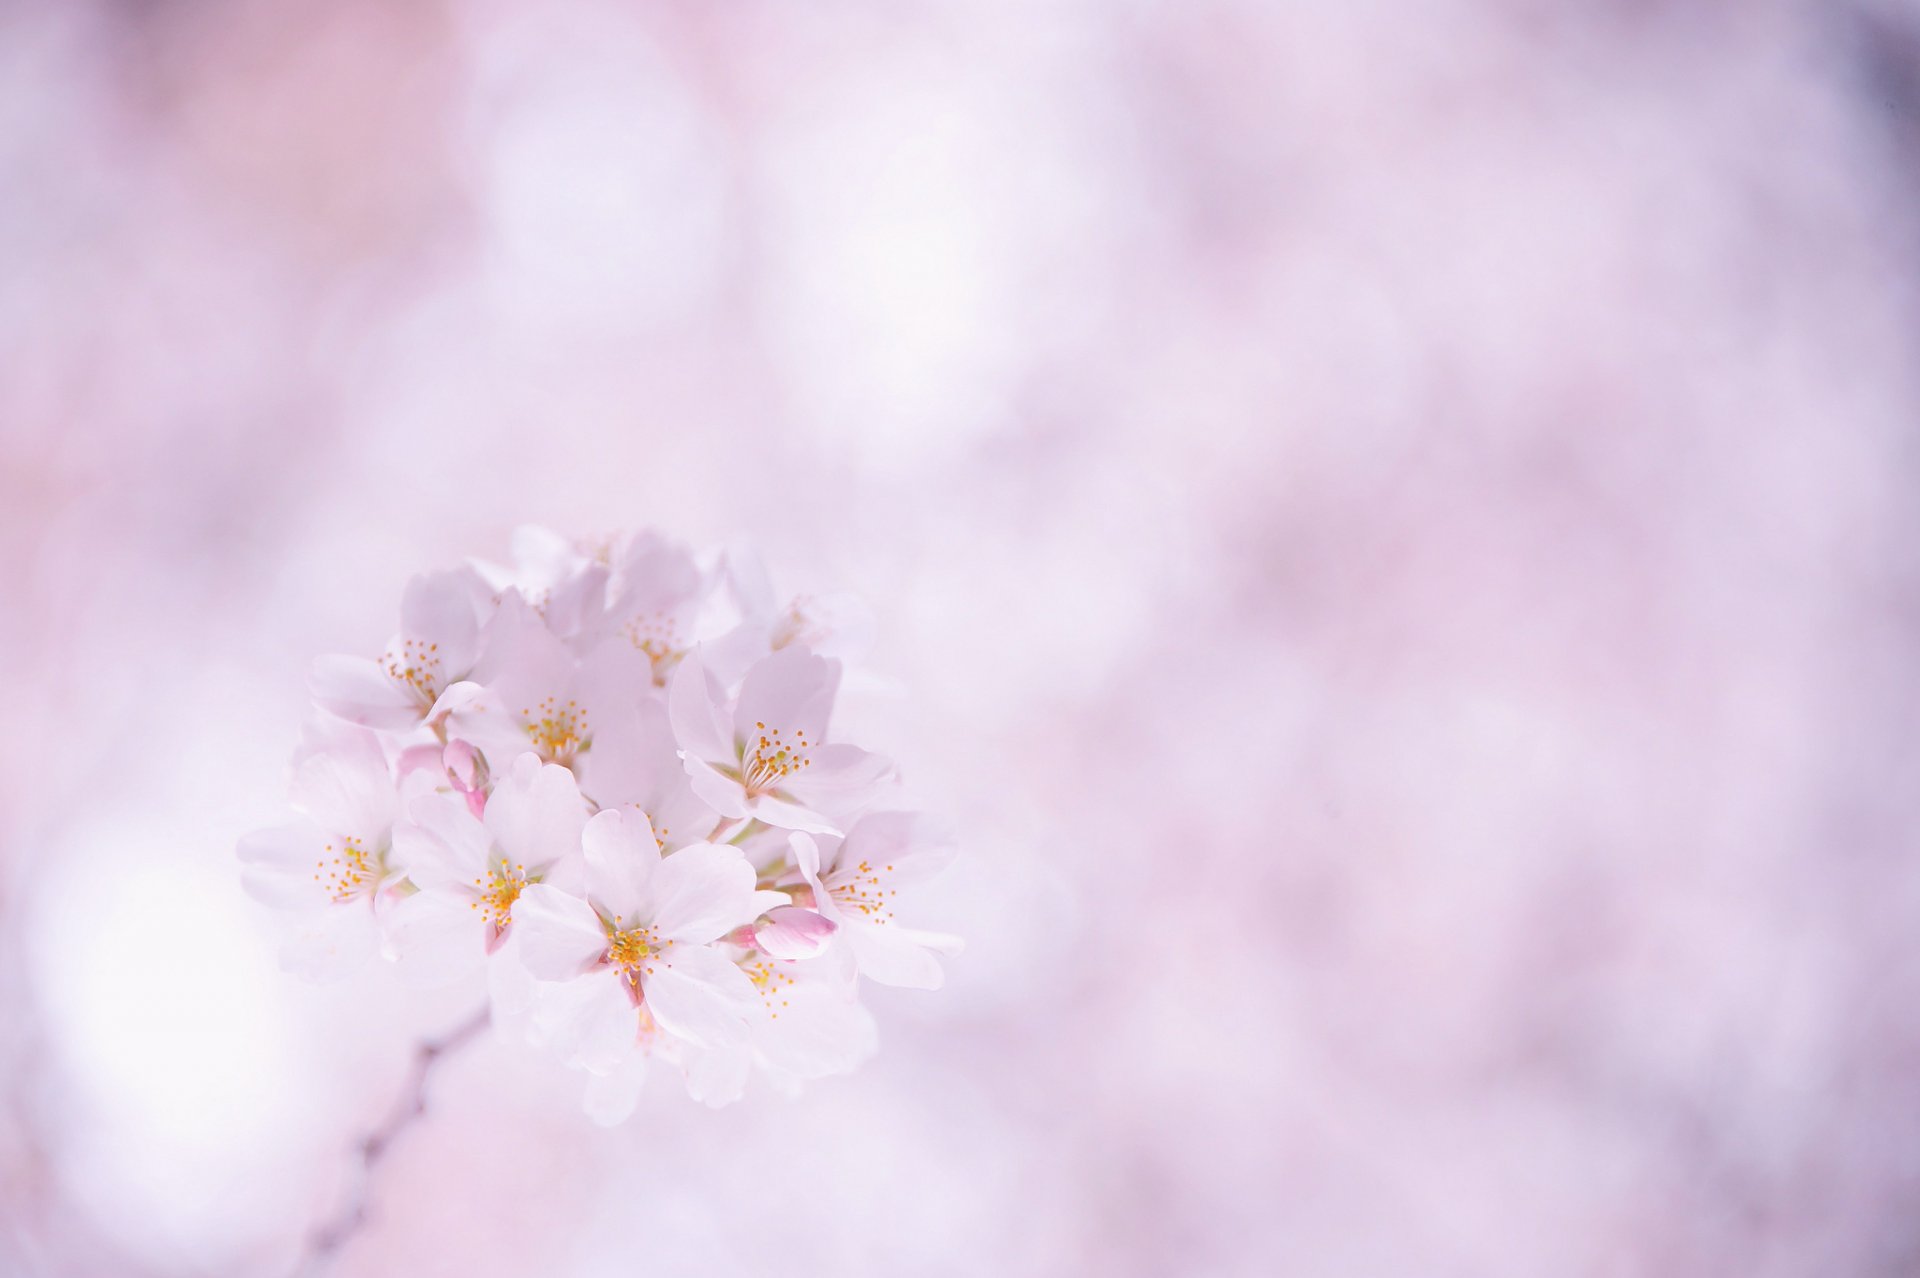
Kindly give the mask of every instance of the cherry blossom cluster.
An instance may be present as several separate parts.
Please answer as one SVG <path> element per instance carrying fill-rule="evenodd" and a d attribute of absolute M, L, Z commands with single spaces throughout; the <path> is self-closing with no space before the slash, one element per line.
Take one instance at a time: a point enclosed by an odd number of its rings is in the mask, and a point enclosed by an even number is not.
<path fill-rule="evenodd" d="M 401 628 L 379 658 L 322 657 L 309 678 L 315 711 L 294 758 L 290 797 L 299 820 L 247 836 L 238 847 L 249 892 L 284 913 L 287 966 L 322 975 L 380 956 L 420 983 L 485 980 L 495 1025 L 584 1074 L 587 1111 L 609 1124 L 628 1115 L 650 1064 L 674 1068 L 695 1098 L 718 1106 L 738 1097 L 755 1068 L 779 1086 L 852 1069 L 874 1050 L 875 1026 L 858 999 L 859 981 L 934 989 L 958 940 L 896 922 L 896 893 L 942 869 L 957 849 L 946 823 L 909 809 L 890 762 L 831 733 L 844 662 L 862 655 L 872 623 L 849 597 L 800 598 L 780 605 L 757 561 L 736 553 L 700 556 L 652 532 L 581 544 L 538 529 L 520 530 L 510 567 L 481 563 L 415 577 L 402 597 Z"/>

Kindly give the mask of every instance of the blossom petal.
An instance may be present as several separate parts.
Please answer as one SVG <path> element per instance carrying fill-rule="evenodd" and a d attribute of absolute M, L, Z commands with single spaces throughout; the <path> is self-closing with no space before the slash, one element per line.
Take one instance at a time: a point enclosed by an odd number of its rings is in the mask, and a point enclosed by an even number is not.
<path fill-rule="evenodd" d="M 612 968 L 601 968 L 571 980 L 539 986 L 534 1021 L 537 1044 L 564 1057 L 567 1061 L 597 1074 L 612 1071 L 636 1048 L 641 1017 L 620 974 Z"/>
<path fill-rule="evenodd" d="M 814 746 L 824 742 L 840 676 L 840 663 L 816 656 L 798 647 L 778 650 L 756 664 L 746 675 L 734 716 L 735 735 L 745 740 L 763 724 L 770 730 L 778 729 L 789 742 L 802 735 Z"/>
<path fill-rule="evenodd" d="M 878 1043 L 877 1028 L 871 1014 L 860 1003 L 817 980 L 803 979 L 788 987 L 778 1017 L 769 1017 L 756 1027 L 755 1044 L 766 1067 L 802 1079 L 822 1077 L 851 1071 L 874 1053 Z"/>
<path fill-rule="evenodd" d="M 761 795 L 750 801 L 749 810 L 751 815 L 769 826 L 818 834 L 839 834 L 839 827 L 828 817 L 807 807 L 768 795 Z"/>
<path fill-rule="evenodd" d="M 365 902 L 354 902 L 333 908 L 304 912 L 291 919 L 283 938 L 280 961 L 284 971 L 312 980 L 335 979 L 349 974 L 369 961 L 378 950 L 378 933 L 373 912 Z"/>
<path fill-rule="evenodd" d="M 236 850 L 243 867 L 242 882 L 246 891 L 256 899 L 279 908 L 315 908 L 327 905 L 332 898 L 325 885 L 314 877 L 327 836 L 311 822 L 304 821 L 249 833 L 240 840 Z"/>
<path fill-rule="evenodd" d="M 589 1118 L 602 1127 L 612 1127 L 626 1120 L 635 1108 L 647 1074 L 648 1060 L 644 1052 L 632 1051 L 616 1068 L 605 1074 L 589 1074 L 583 1097 L 583 1107 Z"/>
<path fill-rule="evenodd" d="M 690 1098 L 711 1107 L 717 1108 L 736 1102 L 743 1094 L 754 1060 L 746 1042 L 742 1042 L 691 1050 L 685 1065 L 685 1082 Z"/>
<path fill-rule="evenodd" d="M 944 984 L 944 970 L 918 934 L 892 924 L 873 924 L 850 918 L 843 929 L 861 975 L 880 984 L 897 987 L 932 990 Z"/>
<path fill-rule="evenodd" d="M 309 671 L 308 690 L 317 706 L 349 722 L 383 730 L 403 730 L 418 724 L 426 708 L 419 699 L 389 677 L 376 661 L 340 654 L 316 658 Z"/>
<path fill-rule="evenodd" d="M 357 729 L 332 739 L 325 748 L 306 754 L 296 766 L 290 785 L 292 804 L 328 832 L 372 842 L 383 842 L 395 815 L 394 782 L 382 748 L 372 731 Z"/>
<path fill-rule="evenodd" d="M 480 911 L 452 895 L 423 890 L 403 899 L 385 913 L 386 942 L 403 978 L 417 986 L 445 985 L 478 971 L 485 962 L 488 926 Z"/>
<path fill-rule="evenodd" d="M 769 910 L 753 928 L 755 944 L 765 953 L 776 958 L 793 960 L 813 957 L 826 947 L 839 928 L 836 922 L 815 911 L 788 905 Z"/>
<path fill-rule="evenodd" d="M 606 932 L 598 915 L 588 903 L 547 884 L 532 884 L 521 891 L 512 908 L 513 931 L 521 960 L 532 976 L 545 981 L 567 980 L 582 975 L 599 961 L 607 949 Z"/>
<path fill-rule="evenodd" d="M 506 859 L 525 865 L 530 872 L 541 871 L 578 852 L 587 813 L 571 772 L 562 766 L 542 763 L 531 753 L 516 758 L 509 776 L 488 800 L 484 821 Z"/>
<path fill-rule="evenodd" d="M 865 815 L 851 827 L 836 859 L 836 864 L 856 864 L 865 862 L 880 869 L 890 888 L 924 882 L 946 868 L 958 853 L 958 840 L 951 823 L 940 817 L 911 812 L 876 812 Z"/>
<path fill-rule="evenodd" d="M 836 812 L 860 807 L 877 788 L 894 777 L 895 769 L 891 760 L 884 756 L 842 743 L 828 743 L 812 751 L 810 765 L 789 779 L 786 789 L 805 806 Z"/>
<path fill-rule="evenodd" d="M 589 894 L 599 906 L 627 924 L 651 915 L 654 896 L 652 887 L 661 858 L 656 839 L 644 813 L 631 810 L 611 809 L 598 813 L 587 822 L 582 837 Z"/>
<path fill-rule="evenodd" d="M 477 605 L 490 591 L 471 567 L 417 575 L 408 584 L 402 597 L 401 612 L 403 634 L 420 642 L 436 645 L 443 684 L 466 674 L 477 653 L 480 632 Z"/>
<path fill-rule="evenodd" d="M 411 823 L 400 824 L 393 830 L 393 855 L 396 863 L 418 887 L 432 892 L 462 889 L 486 874 L 492 842 L 487 830 L 471 813 L 464 801 L 450 794 L 436 792 L 418 797 L 410 806 Z"/>
<path fill-rule="evenodd" d="M 735 819 L 747 817 L 750 813 L 743 788 L 740 783 L 723 775 L 689 749 L 683 752 L 682 761 L 693 790 L 699 798 L 721 816 Z"/>
<path fill-rule="evenodd" d="M 680 749 L 695 757 L 712 762 L 732 762 L 735 757 L 732 733 L 723 714 L 725 693 L 697 657 L 690 656 L 679 663 L 668 684 L 668 707 L 670 723 Z"/>
<path fill-rule="evenodd" d="M 661 860 L 654 877 L 653 890 L 656 902 L 652 922 L 663 938 L 701 945 L 754 918 L 755 873 L 738 848 L 707 843 L 687 846 Z"/>
<path fill-rule="evenodd" d="M 716 1046 L 742 1042 L 746 1036 L 745 1005 L 722 971 L 730 972 L 743 986 L 747 1000 L 757 999 L 749 979 L 731 962 L 708 947 L 678 947 L 670 964 L 658 964 L 646 975 L 644 988 L 647 1005 L 663 1030 L 702 1046 Z"/>

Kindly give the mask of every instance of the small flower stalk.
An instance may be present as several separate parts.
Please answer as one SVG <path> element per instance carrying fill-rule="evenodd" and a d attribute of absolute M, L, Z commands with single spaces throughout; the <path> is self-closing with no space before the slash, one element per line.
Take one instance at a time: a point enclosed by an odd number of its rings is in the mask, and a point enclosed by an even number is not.
<path fill-rule="evenodd" d="M 876 1048 L 876 1027 L 860 1000 L 861 982 L 935 989 L 959 940 L 897 922 L 898 893 L 938 873 L 958 849 L 946 823 L 908 808 L 890 761 L 834 733 L 833 713 L 846 663 L 864 654 L 872 615 L 849 597 L 779 599 L 759 565 L 736 554 L 700 556 L 652 532 L 587 543 L 523 528 L 510 567 L 476 563 L 415 578 L 402 598 L 400 631 L 375 658 L 321 657 L 308 680 L 315 710 L 293 762 L 292 822 L 246 836 L 238 845 L 245 887 L 284 919 L 286 965 L 317 977 L 384 960 L 404 979 L 429 984 L 486 976 L 495 1031 L 516 1035 L 582 1077 L 586 1111 L 608 1125 L 628 1116 L 649 1073 L 677 1074 L 694 1098 L 717 1107 L 737 1099 L 757 1072 L 782 1089 L 858 1067 Z"/>

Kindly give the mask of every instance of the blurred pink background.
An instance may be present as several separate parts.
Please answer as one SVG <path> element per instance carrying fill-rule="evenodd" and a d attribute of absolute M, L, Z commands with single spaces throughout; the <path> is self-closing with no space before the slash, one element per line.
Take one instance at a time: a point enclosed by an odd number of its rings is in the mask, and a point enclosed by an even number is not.
<path fill-rule="evenodd" d="M 969 854 L 920 915 L 971 940 L 940 994 L 875 990 L 883 1053 L 860 1074 L 711 1114 L 658 1084 L 628 1127 L 597 1131 L 523 1054 L 488 1044 L 446 1063 L 424 1120 L 379 1171 L 374 1220 L 338 1260 L 340 1274 L 1324 1275 L 1893 1275 L 1920 1272 L 1920 382 L 1920 8 L 1861 0 L 881 4 L 79 0 L 0 7 L 0 1274 L 277 1275 L 340 1193 L 351 1143 L 392 1101 L 414 1040 L 460 1018 L 462 999 L 408 994 L 385 973 L 314 988 L 278 972 L 273 917 L 240 894 L 233 840 L 278 814 L 312 655 L 378 650 L 412 572 L 504 551 L 520 521 L 584 533 L 651 524 L 698 542 L 755 541 L 788 589 L 856 589 L 883 618 L 874 668 L 906 690 L 846 711 L 963 825 Z"/>

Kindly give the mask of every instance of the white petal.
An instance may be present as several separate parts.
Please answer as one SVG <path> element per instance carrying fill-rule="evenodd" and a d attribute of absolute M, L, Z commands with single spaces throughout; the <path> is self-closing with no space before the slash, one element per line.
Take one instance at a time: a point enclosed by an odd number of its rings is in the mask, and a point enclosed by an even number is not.
<path fill-rule="evenodd" d="M 385 940 L 403 978 L 414 985 L 427 986 L 447 984 L 478 971 L 485 961 L 488 926 L 480 911 L 452 895 L 423 891 L 403 899 L 384 914 Z"/>
<path fill-rule="evenodd" d="M 377 951 L 378 934 L 372 910 L 363 902 L 352 902 L 290 916 L 280 957 L 282 969 L 311 980 L 335 979 L 349 974 L 365 964 Z"/>
<path fill-rule="evenodd" d="M 632 1114 L 646 1077 L 648 1061 L 644 1052 L 635 1050 L 615 1068 L 606 1074 L 589 1074 L 583 1097 L 584 1110 L 596 1124 L 606 1127 L 618 1125 Z"/>
<path fill-rule="evenodd" d="M 604 909 L 629 925 L 651 915 L 654 896 L 650 888 L 660 861 L 658 844 L 644 814 L 630 810 L 611 809 L 598 813 L 586 823 L 582 838 L 589 894 Z"/>
<path fill-rule="evenodd" d="M 857 864 L 864 861 L 877 868 L 891 887 L 910 885 L 933 877 L 950 864 L 959 848 L 951 823 L 943 818 L 912 812 L 875 812 L 865 815 L 850 828 L 838 859 L 840 864 Z"/>
<path fill-rule="evenodd" d="M 536 756 L 524 753 L 514 762 L 510 776 L 496 788 L 486 807 L 484 821 L 506 860 L 525 865 L 530 873 L 539 872 L 578 852 L 587 812 L 570 771 L 561 766 L 541 764 Z"/>
<path fill-rule="evenodd" d="M 445 793 L 431 793 L 415 799 L 410 807 L 411 822 L 396 826 L 393 833 L 393 854 L 396 865 L 407 873 L 417 886 L 428 891 L 448 891 L 467 888 L 487 873 L 491 842 L 487 830 L 470 812 L 464 800 Z"/>
<path fill-rule="evenodd" d="M 369 730 L 361 729 L 330 742 L 327 749 L 307 754 L 295 768 L 289 794 L 295 807 L 313 819 L 324 831 L 372 843 L 384 842 L 395 815 L 395 784 L 379 742 Z"/>
<path fill-rule="evenodd" d="M 938 989 L 944 982 L 944 973 L 938 961 L 913 933 L 892 924 L 873 924 L 854 918 L 846 918 L 841 932 L 847 939 L 861 975 L 884 985 L 920 989 Z"/>
<path fill-rule="evenodd" d="M 633 1003 L 617 970 L 602 968 L 569 981 L 543 984 L 537 989 L 534 1019 L 539 1044 L 570 1062 L 598 1074 L 613 1070 L 636 1048 L 639 1030 L 639 1010 Z"/>
<path fill-rule="evenodd" d="M 877 1046 L 877 1030 L 871 1014 L 854 999 L 841 995 L 820 981 L 802 980 L 789 987 L 776 1017 L 769 1017 L 756 1025 L 755 1045 L 768 1068 L 800 1078 L 816 1078 L 851 1071 L 874 1053 Z"/>
<path fill-rule="evenodd" d="M 742 1042 L 746 1036 L 746 1021 L 738 993 L 725 989 L 715 978 L 715 972 L 708 962 L 691 960 L 693 956 L 677 954 L 672 965 L 657 965 L 647 974 L 644 989 L 647 1005 L 663 1030 L 703 1046 L 717 1046 Z M 756 998 L 749 980 L 730 961 L 700 946 L 693 953 L 711 955 L 745 983 L 747 997 Z"/>
<path fill-rule="evenodd" d="M 375 661 L 348 656 L 332 655 L 318 658 L 309 670 L 308 689 L 316 705 L 342 719 L 372 728 L 401 731 L 419 723 L 425 708 L 419 699 L 389 678 Z"/>
<path fill-rule="evenodd" d="M 700 944 L 712 940 L 755 918 L 754 890 L 756 875 L 738 848 L 704 843 L 685 847 L 661 860 L 652 885 L 655 903 L 652 922 L 664 939 Z"/>
<path fill-rule="evenodd" d="M 740 783 L 723 775 L 689 750 L 682 753 L 682 761 L 693 790 L 699 799 L 721 816 L 735 819 L 746 818 L 750 813 L 743 788 Z"/>
<path fill-rule="evenodd" d="M 825 742 L 829 720 L 840 677 L 840 663 L 818 657 L 798 647 L 779 650 L 758 663 L 746 674 L 733 720 L 736 735 L 744 739 L 761 730 L 778 730 L 789 743 L 802 735 L 814 747 Z"/>
<path fill-rule="evenodd" d="M 513 933 L 522 963 L 536 978 L 548 981 L 568 980 L 586 972 L 606 953 L 607 936 L 598 916 L 588 903 L 546 884 L 534 884 L 523 889 L 512 907 Z"/>
<path fill-rule="evenodd" d="M 752 1054 L 745 1041 L 718 1046 L 690 1050 L 685 1066 L 685 1080 L 688 1094 L 693 1099 L 716 1109 L 737 1101 L 743 1093 L 752 1065 Z"/>
<path fill-rule="evenodd" d="M 241 839 L 236 852 L 243 865 L 242 882 L 246 891 L 258 900 L 279 908 L 320 908 L 332 899 L 328 888 L 314 877 L 327 836 L 311 822 L 302 822 L 252 832 Z"/>
<path fill-rule="evenodd" d="M 764 795 L 753 800 L 750 806 L 751 816 L 770 826 L 819 834 L 838 834 L 839 830 L 836 824 L 823 814 L 797 804 Z"/>
<path fill-rule="evenodd" d="M 479 630 L 476 606 L 491 593 L 471 567 L 423 574 L 411 579 L 402 597 L 401 613 L 403 634 L 412 639 L 436 645 L 443 683 L 466 675 L 478 650 Z"/>
<path fill-rule="evenodd" d="M 668 702 L 670 722 L 680 748 L 695 757 L 714 762 L 730 761 L 734 758 L 733 737 L 724 714 L 725 694 L 697 657 L 689 656 L 680 662 L 669 681 Z"/>

